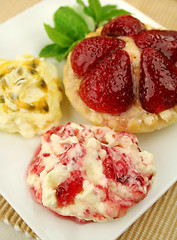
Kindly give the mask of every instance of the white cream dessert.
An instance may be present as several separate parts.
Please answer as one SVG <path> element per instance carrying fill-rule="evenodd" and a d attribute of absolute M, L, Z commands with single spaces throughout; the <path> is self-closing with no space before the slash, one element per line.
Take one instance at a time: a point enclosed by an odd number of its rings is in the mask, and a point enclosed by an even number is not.
<path fill-rule="evenodd" d="M 50 129 L 50 128 L 59 124 L 61 117 L 60 103 L 62 98 L 62 94 L 60 85 L 60 81 L 57 69 L 54 65 L 48 62 L 43 58 L 34 58 L 30 55 L 22 55 L 11 61 L 0 59 L 0 131 L 3 131 L 11 133 L 19 133 L 25 137 L 32 137 L 43 133 Z"/>
<path fill-rule="evenodd" d="M 138 146 L 138 141 L 136 136 L 124 132 L 118 133 L 106 127 L 100 127 L 85 125 L 79 125 L 75 123 L 67 123 L 69 124 L 59 126 L 50 130 L 43 135 L 41 145 L 28 170 L 27 177 L 27 182 L 31 189 L 34 190 L 34 194 L 38 202 L 62 216 L 72 216 L 82 220 L 98 222 L 103 222 L 124 216 L 128 209 L 143 199 L 147 194 L 154 180 L 155 170 L 152 154 L 146 151 L 141 151 Z"/>

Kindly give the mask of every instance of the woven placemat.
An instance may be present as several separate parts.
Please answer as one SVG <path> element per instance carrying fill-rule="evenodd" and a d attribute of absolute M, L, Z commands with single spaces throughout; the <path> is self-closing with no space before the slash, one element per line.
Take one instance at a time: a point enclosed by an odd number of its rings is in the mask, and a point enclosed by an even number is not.
<path fill-rule="evenodd" d="M 126 231 L 116 240 L 177 240 L 177 183 L 176 183 L 148 210 Z M 177 30 L 177 0 L 125 0 L 134 6 L 138 9 L 143 12 L 162 25 L 167 28 Z M 0 194 L 0 220 L 10 223 L 16 230 L 20 230 L 24 232 L 28 236 L 38 239 L 37 236 L 8 203 Z M 7 0 L 9 1 L 0 0 L 0 23 L 1 23 L 14 16 L 31 6 L 40 1 L 41 0 L 19 0 L 21 1 L 13 0 Z"/>
<path fill-rule="evenodd" d="M 173 30 L 177 30 L 177 0 L 126 0 L 126 1 L 147 15 L 160 24 L 168 29 Z"/>

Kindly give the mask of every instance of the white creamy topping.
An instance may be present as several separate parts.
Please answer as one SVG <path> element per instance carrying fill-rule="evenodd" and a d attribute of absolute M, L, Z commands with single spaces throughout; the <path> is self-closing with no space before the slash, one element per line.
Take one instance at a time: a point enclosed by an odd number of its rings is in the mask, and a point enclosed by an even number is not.
<path fill-rule="evenodd" d="M 74 124 L 61 125 L 56 132 L 54 128 L 50 136 L 50 131 L 42 136 L 42 145 L 41 150 L 38 156 L 40 160 L 39 167 L 35 172 L 32 167 L 29 169 L 27 181 L 30 186 L 35 189 L 37 199 L 45 206 L 62 215 L 71 216 L 75 216 L 82 219 L 91 220 L 100 222 L 119 217 L 125 214 L 129 207 L 133 206 L 137 202 L 145 197 L 149 188 L 153 181 L 153 177 L 155 173 L 152 154 L 145 151 L 141 152 L 138 147 L 137 138 L 133 135 L 125 133 L 117 133 L 105 127 L 96 127 Z M 65 203 L 59 207 L 56 192 L 59 187 L 59 193 L 66 194 L 66 203 L 68 198 L 69 181 L 78 181 L 82 178 L 83 180 L 81 188 L 70 204 Z M 71 191 L 75 191 L 77 184 L 73 186 Z M 39 196 L 41 192 L 42 194 L 41 199 Z M 73 177 L 74 172 L 77 177 Z"/>
<path fill-rule="evenodd" d="M 83 167 L 85 170 L 88 178 L 90 182 L 93 182 L 95 184 L 99 184 L 103 186 L 106 186 L 107 182 L 107 179 L 106 179 L 104 174 L 103 173 L 102 161 L 101 160 L 97 160 L 98 156 L 98 153 L 95 149 L 95 151 L 91 148 L 88 147 L 86 155 L 84 161 Z"/>

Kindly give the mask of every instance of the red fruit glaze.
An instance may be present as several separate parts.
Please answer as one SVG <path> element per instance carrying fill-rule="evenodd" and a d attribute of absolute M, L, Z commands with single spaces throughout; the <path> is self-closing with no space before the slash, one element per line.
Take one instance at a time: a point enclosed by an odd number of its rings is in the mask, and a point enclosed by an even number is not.
<path fill-rule="evenodd" d="M 113 163 L 112 158 L 111 160 L 110 156 L 109 156 L 105 158 L 103 162 L 104 171 L 103 172 L 107 178 L 115 180 L 116 179 L 114 166 Z"/>
<path fill-rule="evenodd" d="M 40 174 L 44 169 L 45 168 L 42 163 L 41 158 L 37 155 L 40 153 L 41 149 L 41 145 L 37 148 L 32 161 L 31 162 L 29 166 L 29 170 L 27 170 L 31 173 L 38 174 L 36 175 L 40 176 Z"/>
<path fill-rule="evenodd" d="M 122 49 L 125 45 L 125 42 L 119 39 L 114 38 L 110 37 L 105 37 L 97 36 L 95 37 L 87 38 L 82 41 L 76 45 L 71 54 L 71 63 L 73 71 L 80 77 L 84 76 L 101 60 L 108 55 L 110 51 Z"/>
<path fill-rule="evenodd" d="M 118 160 L 117 162 L 113 162 L 113 159 L 109 156 L 103 161 L 104 173 L 106 176 L 108 178 L 118 182 L 125 183 L 128 181 L 126 180 L 130 177 L 127 175 L 128 171 L 128 166 L 124 159 Z"/>
<path fill-rule="evenodd" d="M 119 155 L 119 152 L 116 153 L 116 150 L 117 149 L 110 148 L 106 148 L 104 145 L 103 149 L 107 151 L 107 156 L 103 161 L 103 173 L 105 174 L 106 178 L 112 181 L 114 181 L 121 184 L 129 186 L 129 188 L 131 188 L 133 192 L 139 191 L 140 195 L 142 194 L 141 189 L 140 191 L 140 186 L 144 186 L 146 183 L 146 181 L 144 181 L 144 177 L 135 170 L 130 158 L 125 154 Z M 107 196 L 109 200 L 110 199 L 112 199 L 108 192 Z M 117 157 L 118 158 L 112 157 L 116 155 Z M 108 191 L 109 193 L 109 188 Z"/>
<path fill-rule="evenodd" d="M 148 30 L 150 31 L 142 32 L 140 33 L 135 36 L 135 42 L 138 47 L 142 49 L 149 47 L 154 48 L 158 50 L 164 54 L 173 64 L 177 63 L 177 31 L 159 30 Z"/>
<path fill-rule="evenodd" d="M 121 15 L 123 16 L 119 16 L 111 20 L 106 24 L 104 26 L 101 33 L 102 36 L 112 36 L 116 37 L 121 36 L 132 36 L 140 32 L 145 31 L 146 31 L 146 28 L 144 24 L 142 23 L 137 19 L 129 15 Z"/>
<path fill-rule="evenodd" d="M 60 207 L 61 207 L 74 203 L 75 196 L 82 191 L 83 187 L 83 177 L 81 176 L 81 172 L 78 170 L 74 170 L 76 171 L 71 172 L 71 174 L 70 178 L 69 178 L 58 186 L 56 190 L 56 195 L 59 208 Z"/>
<path fill-rule="evenodd" d="M 68 128 L 66 129 L 64 125 L 61 125 L 57 127 L 54 127 L 47 131 L 43 136 L 44 139 L 48 142 L 50 142 L 51 139 L 49 138 L 53 135 L 51 134 L 57 134 L 61 136 L 59 137 L 65 138 L 67 136 L 75 136 L 77 135 L 77 131 L 72 129 L 73 128 L 69 127 L 70 123 L 68 123 Z"/>
<path fill-rule="evenodd" d="M 143 108 L 149 112 L 154 113 L 158 113 L 165 110 L 175 106 L 177 103 L 177 68 L 160 52 L 151 48 L 147 48 L 143 50 L 141 57 L 140 79 L 139 94 L 140 100 Z"/>
<path fill-rule="evenodd" d="M 32 166 L 30 171 L 33 173 L 37 174 L 39 176 L 42 171 L 43 171 L 45 167 L 42 165 L 41 160 L 39 156 L 37 156 L 36 158 L 35 156 L 35 161 Z"/>
<path fill-rule="evenodd" d="M 125 51 L 121 50 L 120 51 L 114 52 L 108 55 L 100 62 L 96 66 L 82 81 L 80 85 L 79 94 L 81 98 L 85 103 L 89 107 L 99 112 L 103 112 L 110 113 L 114 114 L 124 112 L 132 105 L 134 97 L 133 89 L 133 85 L 131 71 L 130 59 L 128 54 Z"/>

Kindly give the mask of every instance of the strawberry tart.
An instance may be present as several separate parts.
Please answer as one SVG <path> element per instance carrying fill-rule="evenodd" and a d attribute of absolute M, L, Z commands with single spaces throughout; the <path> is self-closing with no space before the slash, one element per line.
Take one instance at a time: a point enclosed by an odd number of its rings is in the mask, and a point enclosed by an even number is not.
<path fill-rule="evenodd" d="M 74 123 L 69 123 L 61 125 L 50 130 L 43 135 L 41 145 L 30 166 L 27 173 L 27 181 L 30 187 L 33 191 L 36 199 L 41 204 L 60 215 L 74 217 L 81 221 L 86 221 L 103 222 L 115 219 L 125 215 L 128 209 L 146 197 L 154 179 L 155 171 L 152 154 L 146 151 L 141 151 L 138 146 L 137 138 L 133 135 L 126 132 L 118 133 L 107 127 L 101 127 L 85 125 L 81 125 Z"/>
<path fill-rule="evenodd" d="M 111 127 L 117 131 L 140 132 L 147 132 L 162 128 L 177 121 L 177 31 L 161 30 L 153 29 L 132 16 L 124 15 L 115 18 L 110 21 L 101 28 L 98 28 L 96 32 L 89 34 L 86 39 L 82 40 L 77 44 L 69 55 L 64 70 L 64 84 L 66 94 L 74 108 L 90 122 L 96 125 Z"/>

